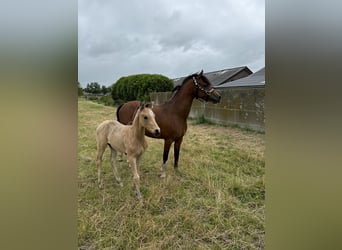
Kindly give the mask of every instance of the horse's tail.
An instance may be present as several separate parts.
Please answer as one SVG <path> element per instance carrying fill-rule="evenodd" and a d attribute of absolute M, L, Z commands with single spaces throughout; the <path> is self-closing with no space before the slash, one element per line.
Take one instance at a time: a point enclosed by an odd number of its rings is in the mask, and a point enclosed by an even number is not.
<path fill-rule="evenodd" d="M 120 105 L 117 109 L 116 113 L 117 121 L 119 121 L 120 123 L 119 112 L 120 110 L 124 104 L 124 103 Z"/>

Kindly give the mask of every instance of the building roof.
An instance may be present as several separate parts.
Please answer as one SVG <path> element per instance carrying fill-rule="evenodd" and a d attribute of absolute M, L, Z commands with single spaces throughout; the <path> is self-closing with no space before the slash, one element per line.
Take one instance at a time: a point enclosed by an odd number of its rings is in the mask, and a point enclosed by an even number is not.
<path fill-rule="evenodd" d="M 263 67 L 263 68 L 252 74 L 243 78 L 238 79 L 233 81 L 231 81 L 215 87 L 216 88 L 218 89 L 219 88 L 238 87 L 257 86 L 265 86 L 265 67 Z"/>
<path fill-rule="evenodd" d="M 217 86 L 229 81 L 235 76 L 240 73 L 240 72 L 245 71 L 250 74 L 252 74 L 252 71 L 246 66 L 241 66 L 243 67 L 238 67 L 229 69 L 225 69 L 211 72 L 204 73 L 204 74 L 212 84 L 213 86 Z M 181 85 L 186 76 L 182 77 L 173 79 L 174 85 L 174 86 Z"/>

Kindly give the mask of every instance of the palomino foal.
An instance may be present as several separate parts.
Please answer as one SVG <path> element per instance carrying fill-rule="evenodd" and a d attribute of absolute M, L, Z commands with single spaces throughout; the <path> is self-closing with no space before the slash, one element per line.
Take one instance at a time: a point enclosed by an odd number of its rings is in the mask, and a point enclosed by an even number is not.
<path fill-rule="evenodd" d="M 133 177 L 137 198 L 141 199 L 140 186 L 140 177 L 138 173 L 138 168 L 139 160 L 147 147 L 147 143 L 145 137 L 145 129 L 156 136 L 160 135 L 160 129 L 155 120 L 155 116 L 149 104 L 140 104 L 140 105 L 136 112 L 132 125 L 124 125 L 115 120 L 107 120 L 101 123 L 96 129 L 97 151 L 96 163 L 98 170 L 98 182 L 101 189 L 103 182 L 101 175 L 102 157 L 107 145 L 111 148 L 111 162 L 116 180 L 121 186 L 123 185 L 117 171 L 116 162 L 116 158 L 117 152 L 126 153 L 127 155 L 127 159 L 132 169 Z"/>

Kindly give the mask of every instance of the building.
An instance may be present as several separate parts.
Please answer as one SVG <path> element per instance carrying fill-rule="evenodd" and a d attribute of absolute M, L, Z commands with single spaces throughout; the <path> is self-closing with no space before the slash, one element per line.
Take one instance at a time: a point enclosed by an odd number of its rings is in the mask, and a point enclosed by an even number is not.
<path fill-rule="evenodd" d="M 227 82 L 218 86 L 214 87 L 217 89 L 220 89 L 238 87 L 265 87 L 265 67 L 256 72 L 245 77 L 234 81 Z"/>
<path fill-rule="evenodd" d="M 245 77 L 252 74 L 253 73 L 248 67 L 244 66 L 240 67 L 238 67 L 229 69 L 225 69 L 211 72 L 204 73 L 204 74 L 212 84 L 214 86 L 219 86 L 226 83 Z M 174 86 L 181 85 L 186 76 L 178 78 L 174 79 L 173 78 L 174 84 Z"/>
<path fill-rule="evenodd" d="M 256 72 L 238 80 L 230 81 L 214 87 L 220 92 L 221 98 L 221 102 L 217 104 L 205 103 L 194 100 L 189 116 L 194 118 L 195 117 L 202 116 L 206 119 L 218 123 L 228 125 L 236 125 L 261 131 L 264 131 L 265 127 L 265 117 L 264 113 L 265 107 L 265 67 Z"/>

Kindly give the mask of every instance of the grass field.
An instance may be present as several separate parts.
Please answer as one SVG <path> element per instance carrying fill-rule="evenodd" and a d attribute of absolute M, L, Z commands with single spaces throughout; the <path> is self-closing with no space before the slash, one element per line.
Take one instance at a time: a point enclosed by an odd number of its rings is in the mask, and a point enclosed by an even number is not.
<path fill-rule="evenodd" d="M 133 183 L 131 171 L 126 161 L 119 162 L 118 170 L 125 186 L 121 187 L 116 183 L 109 159 L 109 149 L 105 152 L 103 166 L 104 189 L 99 190 L 97 183 L 97 170 L 95 164 L 96 149 L 95 130 L 99 123 L 107 119 L 116 119 L 116 109 L 80 99 L 78 103 L 79 107 L 78 152 L 79 169 L 78 192 L 78 244 L 80 249 L 263 249 L 265 232 L 265 164 L 264 159 L 265 141 L 264 134 L 241 130 L 237 128 L 200 124 L 195 126 L 189 119 L 187 133 L 184 137 L 180 155 L 179 166 L 180 174 L 176 175 L 173 170 L 173 148 L 170 152 L 167 167 L 167 178 L 161 180 L 158 175 L 162 160 L 163 140 L 159 140 L 148 138 L 148 148 L 141 160 L 140 167 L 142 202 L 137 201 L 132 190 Z"/>

